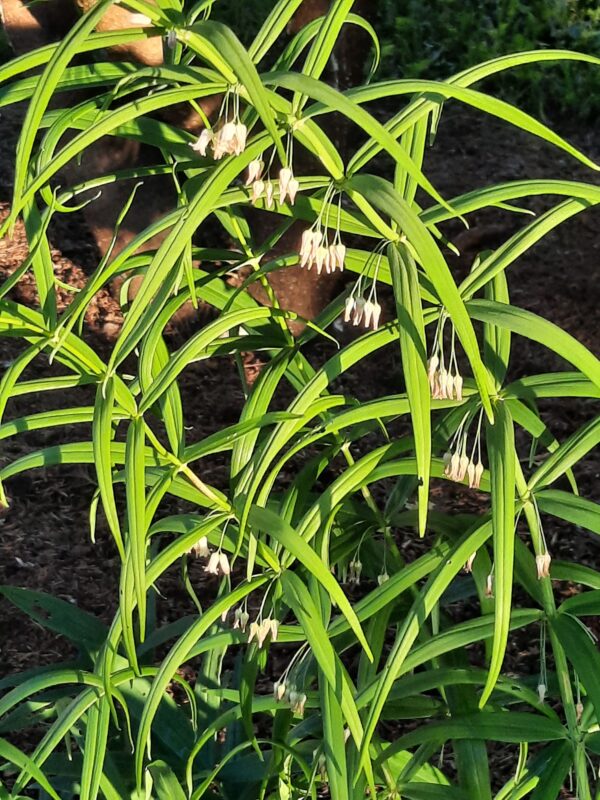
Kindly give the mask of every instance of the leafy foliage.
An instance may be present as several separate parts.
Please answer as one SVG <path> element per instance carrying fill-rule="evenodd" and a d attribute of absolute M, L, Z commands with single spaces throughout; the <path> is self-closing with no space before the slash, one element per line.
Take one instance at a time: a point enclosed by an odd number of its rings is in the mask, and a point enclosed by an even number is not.
<path fill-rule="evenodd" d="M 600 55 L 600 12 L 596 3 L 589 0 L 535 0 L 525 3 L 516 0 L 456 2 L 452 0 L 382 0 L 378 5 L 379 20 L 377 25 L 382 41 L 383 62 L 382 75 L 443 78 L 452 72 L 467 68 L 474 63 L 510 53 L 539 48 L 568 48 L 596 56 Z M 595 88 L 597 78 L 594 70 L 581 70 L 565 63 L 552 70 L 541 71 L 535 67 L 528 67 L 513 73 L 498 75 L 490 81 L 490 90 L 539 114 L 553 117 L 567 113 L 583 118 L 593 119 L 600 109 Z"/>
<path fill-rule="evenodd" d="M 525 179 L 443 199 L 422 171 L 425 146 L 449 96 L 546 140 L 593 170 L 599 167 L 533 117 L 474 88 L 481 79 L 514 66 L 549 60 L 600 62 L 568 51 L 525 53 L 484 63 L 445 80 L 396 80 L 339 93 L 321 80 L 331 52 L 352 10 L 351 0 L 334 0 L 326 19 L 275 51 L 298 2 L 279 0 L 247 50 L 224 24 L 210 19 L 211 1 L 184 12 L 177 0 L 128 3 L 148 15 L 165 42 L 166 64 L 145 72 L 113 60 L 71 67 L 75 54 L 107 46 L 107 35 L 92 31 L 106 1 L 102 0 L 59 45 L 24 56 L 0 69 L 4 103 L 31 101 L 18 147 L 13 203 L 4 233 L 22 217 L 32 252 L 18 273 L 32 272 L 41 301 L 38 310 L 10 300 L 11 278 L 0 290 L 0 335 L 20 338 L 25 348 L 0 381 L 2 415 L 12 395 L 59 391 L 68 379 L 88 393 L 85 405 L 2 422 L 2 439 L 33 428 L 91 424 L 91 436 L 36 451 L 1 467 L 1 481 L 34 468 L 94 464 L 98 487 L 91 510 L 101 507 L 121 561 L 118 609 L 109 628 L 56 598 L 7 587 L 3 594 L 40 623 L 68 637 L 80 650 L 77 661 L 4 679 L 0 723 L 4 732 L 44 724 L 43 737 L 27 754 L 1 739 L 5 797 L 116 798 L 317 798 L 492 798 L 486 742 L 511 743 L 519 748 L 518 766 L 495 798 L 555 798 L 571 772 L 581 800 L 595 796 L 588 759 L 598 752 L 598 655 L 580 618 L 598 614 L 599 572 L 577 564 L 552 565 L 542 526 L 542 513 L 600 533 L 600 508 L 578 494 L 571 470 L 599 441 L 600 360 L 548 320 L 510 304 L 509 266 L 568 217 L 600 202 L 600 189 L 593 183 Z M 57 172 L 104 134 L 140 139 L 155 150 L 156 165 L 139 167 L 137 177 L 151 181 L 157 170 L 173 174 L 179 203 L 163 220 L 153 223 L 116 257 L 103 259 L 70 305 L 60 312 L 47 235 L 49 219 L 85 201 L 107 176 L 55 189 Z M 265 353 L 265 367 L 248 393 L 239 422 L 194 441 L 180 393 L 181 375 L 198 359 L 239 359 L 250 348 Z M 515 203 L 536 195 L 560 196 L 556 205 L 494 250 L 480 255 L 460 284 L 447 264 L 439 224 L 491 206 L 520 212 Z M 287 325 L 298 316 L 279 307 L 266 276 L 298 263 L 327 275 L 345 267 L 353 283 L 295 338 Z M 84 311 L 99 289 L 130 270 L 143 279 L 137 295 L 123 304 L 123 330 L 106 359 L 85 340 Z M 399 346 L 405 387 L 368 403 L 338 391 L 338 379 L 390 345 Z M 575 396 L 590 399 L 590 422 L 566 441 L 556 442 L 537 410 L 537 401 Z M 570 372 L 506 379 L 515 354 L 513 335 L 529 337 L 568 361 Z M 199 612 L 161 628 L 154 613 L 156 584 L 176 564 Z M 155 117 L 155 111 L 223 94 L 220 117 L 198 137 Z M 516 629 L 541 637 L 540 680 L 502 673 L 507 643 Z M 171 352 L 164 333 L 183 303 L 203 300 L 218 308 L 219 315 Z M 458 515 L 428 508 L 432 481 L 466 483 L 486 511 Z M 310 342 L 320 335 L 333 339 L 340 314 L 362 333 L 321 365 L 311 363 Z M 353 152 L 340 154 L 323 123 L 331 114 L 346 118 L 361 134 Z M 245 266 L 271 295 L 264 307 L 222 278 Z M 225 485 L 208 484 L 202 460 L 214 453 L 227 454 L 229 473 Z M 188 560 L 202 557 L 212 588 L 198 599 L 186 573 Z M 81 105 L 56 112 L 53 100 L 72 85 L 89 89 Z M 398 98 L 399 112 L 383 123 L 367 109 L 368 102 Z M 590 587 L 556 607 L 552 579 Z M 26 382 L 25 368 L 50 356 L 57 376 Z M 379 296 L 386 285 L 394 297 L 394 314 L 381 325 Z M 456 598 L 470 599 L 475 613 L 457 624 L 451 613 Z M 304 229 L 301 246 L 274 257 L 272 249 L 289 247 L 292 220 Z M 523 457 L 521 440 L 548 451 L 541 467 Z M 231 246 L 208 240 L 207 218 L 223 227 Z M 418 555 L 408 561 L 398 542 L 421 534 Z M 485 642 L 487 662 L 471 667 L 467 648 Z M 284 380 L 294 396 L 284 411 L 272 411 Z M 385 159 L 389 180 L 371 173 L 373 158 Z M 168 497 L 186 501 L 188 513 L 169 514 Z M 166 234 L 155 251 L 139 250 L 159 230 Z M 455 770 L 435 755 L 443 747 L 452 752 Z M 270 219 L 270 233 L 261 236 L 255 215 Z M 310 175 L 300 174 L 298 152 L 313 165 Z M 108 41 L 142 38 L 139 28 Z M 184 665 L 195 664 L 195 684 L 185 678 Z M 264 58 L 278 67 L 263 73 Z"/>

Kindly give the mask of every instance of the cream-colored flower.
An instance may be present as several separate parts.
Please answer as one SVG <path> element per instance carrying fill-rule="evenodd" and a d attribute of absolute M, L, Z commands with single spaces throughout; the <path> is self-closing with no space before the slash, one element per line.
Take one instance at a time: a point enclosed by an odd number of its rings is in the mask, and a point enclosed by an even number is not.
<path fill-rule="evenodd" d="M 379 326 L 381 315 L 382 310 L 380 305 L 376 300 L 373 304 L 372 316 L 371 321 L 371 326 L 373 330 L 378 330 Z"/>
<path fill-rule="evenodd" d="M 261 179 L 255 180 L 252 185 L 252 204 L 255 206 L 259 199 L 261 199 L 265 191 L 265 183 Z"/>
<path fill-rule="evenodd" d="M 344 322 L 348 323 L 352 316 L 354 310 L 355 302 L 353 297 L 349 296 L 345 301 L 344 314 Z"/>
<path fill-rule="evenodd" d="M 551 557 L 547 551 L 543 552 L 545 553 L 536 556 L 536 562 L 537 574 L 538 580 L 550 577 L 550 573 Z"/>
<path fill-rule="evenodd" d="M 233 629 L 240 629 L 242 633 L 245 633 L 246 631 L 249 620 L 249 615 L 247 611 L 243 611 L 240 607 L 234 613 L 234 620 Z"/>
<path fill-rule="evenodd" d="M 265 205 L 268 210 L 274 207 L 274 187 L 273 182 L 269 180 L 266 184 L 265 193 Z"/>
<path fill-rule="evenodd" d="M 474 552 L 468 558 L 464 568 L 467 573 L 471 573 L 472 571 L 473 564 L 477 554 L 478 553 Z"/>
<path fill-rule="evenodd" d="M 539 683 L 537 687 L 537 690 L 540 703 L 544 703 L 547 691 L 547 686 L 543 683 Z"/>
<path fill-rule="evenodd" d="M 317 272 L 320 275 L 324 267 L 326 272 L 329 273 L 329 252 L 327 248 L 321 244 L 317 247 L 315 261 Z"/>
<path fill-rule="evenodd" d="M 304 716 L 304 710 L 307 699 L 306 694 L 295 691 L 290 692 L 290 702 L 293 713 L 297 714 L 300 716 Z"/>
<path fill-rule="evenodd" d="M 212 553 L 208 562 L 204 569 L 205 573 L 211 574 L 218 575 L 220 566 L 220 555 L 217 551 Z"/>
<path fill-rule="evenodd" d="M 289 185 L 293 177 L 292 171 L 289 167 L 285 167 L 280 170 L 279 175 L 279 190 L 280 204 L 284 204 L 288 193 Z"/>
<path fill-rule="evenodd" d="M 229 575 L 231 570 L 230 571 L 230 566 L 228 557 L 225 553 L 221 551 L 219 555 L 219 565 L 221 572 L 225 575 Z"/>
<path fill-rule="evenodd" d="M 258 639 L 260 630 L 260 625 L 255 621 L 250 623 L 248 640 L 248 644 L 252 642 L 254 638 Z"/>
<path fill-rule="evenodd" d="M 190 144 L 191 148 L 195 151 L 200 153 L 204 157 L 206 156 L 208 147 L 213 141 L 214 135 L 212 131 L 208 128 L 204 128 L 196 142 Z"/>
<path fill-rule="evenodd" d="M 192 547 L 190 552 L 194 554 L 197 558 L 210 556 L 210 551 L 208 543 L 208 540 L 206 536 L 202 536 Z"/>
<path fill-rule="evenodd" d="M 242 123 L 237 123 L 235 127 L 235 135 L 232 144 L 232 148 L 235 155 L 239 155 L 245 151 L 247 140 L 247 126 Z"/>
<path fill-rule="evenodd" d="M 274 698 L 277 702 L 281 702 L 285 696 L 286 692 L 286 685 L 283 680 L 279 680 L 274 683 L 273 694 Z"/>
<path fill-rule="evenodd" d="M 288 185 L 287 192 L 289 199 L 290 205 L 294 205 L 300 186 L 299 181 L 294 177 L 292 177 Z"/>
<path fill-rule="evenodd" d="M 366 302 L 363 297 L 356 298 L 354 308 L 352 320 L 352 324 L 355 326 L 359 326 L 363 318 L 364 310 Z"/>
<path fill-rule="evenodd" d="M 260 159 L 255 159 L 251 161 L 248 167 L 248 172 L 246 182 L 246 186 L 250 186 L 261 178 L 264 167 L 264 162 Z"/>

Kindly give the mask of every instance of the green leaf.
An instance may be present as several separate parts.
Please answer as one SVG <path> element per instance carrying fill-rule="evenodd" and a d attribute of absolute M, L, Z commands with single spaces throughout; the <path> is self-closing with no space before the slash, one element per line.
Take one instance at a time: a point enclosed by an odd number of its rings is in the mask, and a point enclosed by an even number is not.
<path fill-rule="evenodd" d="M 15 746 L 3 739 L 0 739 L 0 756 L 8 762 L 28 771 L 34 778 L 43 790 L 54 800 L 61 800 L 59 796 L 46 778 L 44 774 L 31 760 L 31 759 L 19 750 Z"/>
<path fill-rule="evenodd" d="M 491 480 L 492 526 L 493 531 L 494 571 L 493 587 L 494 595 L 495 624 L 488 678 L 480 699 L 480 708 L 483 708 L 489 699 L 501 670 L 507 645 L 511 610 L 514 562 L 515 514 L 515 461 L 516 457 L 513 422 L 509 411 L 501 400 L 495 406 L 495 421 L 493 425 L 487 425 L 487 447 Z"/>
<path fill-rule="evenodd" d="M 102 505 L 110 529 L 122 560 L 125 561 L 125 552 L 116 505 L 112 475 L 112 460 L 111 443 L 113 439 L 113 432 L 112 428 L 114 408 L 114 379 L 109 379 L 104 385 L 99 384 L 97 390 L 93 418 L 92 434 L 94 461 Z"/>
<path fill-rule="evenodd" d="M 596 719 L 600 719 L 600 684 L 597 679 L 600 672 L 600 656 L 596 643 L 592 638 L 592 634 L 584 628 L 582 623 L 565 611 L 550 618 L 549 623 L 558 638 L 567 657 L 573 666 L 595 710 Z"/>
<path fill-rule="evenodd" d="M 410 408 L 420 484 L 418 488 L 419 508 L 419 534 L 424 537 L 426 529 L 429 498 L 429 487 L 431 452 L 431 420 L 430 416 L 431 396 L 427 371 L 427 361 L 425 331 L 416 265 L 406 245 L 399 243 L 388 247 L 388 257 L 393 283 L 397 310 L 403 371 Z"/>
<path fill-rule="evenodd" d="M 131 421 L 128 431 L 125 455 L 128 536 L 127 541 L 127 550 L 131 557 L 132 575 L 138 609 L 140 637 L 142 643 L 145 637 L 146 619 L 146 582 L 145 577 L 147 524 L 146 513 L 144 448 L 145 442 L 145 419 L 141 416 Z"/>
<path fill-rule="evenodd" d="M 107 631 L 105 625 L 94 616 L 72 604 L 46 593 L 18 587 L 5 585 L 0 587 L 0 592 L 12 603 L 45 628 L 64 636 L 93 658 L 104 642 Z"/>
<path fill-rule="evenodd" d="M 153 788 L 157 796 L 157 800 L 186 800 L 186 795 L 182 789 L 174 773 L 167 763 L 163 761 L 155 761 L 148 765 L 148 770 L 153 778 Z"/>
<path fill-rule="evenodd" d="M 250 525 L 267 532 L 281 543 L 293 556 L 299 560 L 329 593 L 333 602 L 337 605 L 357 637 L 368 657 L 372 660 L 371 651 L 363 631 L 352 607 L 338 583 L 321 559 L 315 552 L 296 532 L 291 526 L 281 519 L 273 512 L 267 509 L 254 506 L 250 514 Z"/>
<path fill-rule="evenodd" d="M 600 388 L 600 361 L 585 347 L 558 326 L 531 312 L 509 305 L 486 300 L 475 300 L 467 303 L 466 307 L 470 315 L 475 319 L 504 328 L 544 345 L 578 368 L 587 378 Z"/>
<path fill-rule="evenodd" d="M 347 183 L 348 189 L 355 190 L 364 196 L 376 206 L 391 216 L 416 252 L 422 267 L 435 288 L 440 300 L 450 317 L 473 370 L 483 404 L 489 417 L 493 417 L 489 398 L 490 378 L 481 358 L 471 319 L 464 305 L 450 271 L 440 251 L 431 236 L 414 211 L 395 191 L 392 185 L 383 179 L 372 175 L 353 176 Z"/>
<path fill-rule="evenodd" d="M 354 701 L 354 689 L 328 637 L 317 609 L 305 584 L 293 572 L 285 571 L 281 579 L 286 601 L 297 617 L 303 629 L 315 658 L 324 674 L 326 679 L 341 707 L 348 727 L 358 749 L 361 745 L 363 738 L 363 730 L 359 714 Z M 327 722 L 329 731 L 339 717 L 334 709 L 335 716 Z M 338 777 L 345 772 L 345 765 L 339 764 L 337 769 Z M 368 779 L 372 780 L 370 765 L 366 763 L 365 768 Z M 335 747 L 338 738 L 336 733 L 336 740 L 332 743 Z"/>
<path fill-rule="evenodd" d="M 558 490 L 544 490 L 535 492 L 535 497 L 540 510 L 600 535 L 600 505 L 584 498 Z"/>

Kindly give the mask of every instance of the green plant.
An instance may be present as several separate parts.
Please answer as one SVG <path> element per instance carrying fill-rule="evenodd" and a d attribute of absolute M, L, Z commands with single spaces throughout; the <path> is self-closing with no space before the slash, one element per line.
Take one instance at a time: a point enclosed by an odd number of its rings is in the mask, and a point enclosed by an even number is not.
<path fill-rule="evenodd" d="M 168 65 L 146 69 L 111 61 L 69 67 L 74 54 L 145 35 L 138 30 L 99 35 L 92 30 L 111 0 L 101 0 L 64 41 L 18 59 L 1 68 L 1 105 L 30 100 L 17 152 L 14 197 L 4 234 L 22 217 L 32 253 L 0 290 L 0 334 L 21 339 L 24 348 L 0 382 L 0 408 L 4 412 L 12 396 L 82 385 L 88 404 L 2 422 L 0 439 L 41 428 L 88 424 L 92 435 L 28 454 L 0 469 L 0 480 L 43 466 L 93 463 L 98 487 L 92 503 L 92 521 L 101 507 L 120 557 L 119 607 L 110 627 L 52 596 L 4 586 L 4 595 L 26 613 L 79 646 L 79 660 L 4 679 L 0 715 L 3 732 L 42 723 L 44 735 L 32 752 L 0 739 L 5 798 L 31 793 L 40 798 L 317 798 L 492 798 L 487 742 L 513 743 L 520 753 L 513 776 L 494 794 L 497 800 L 556 798 L 571 772 L 581 800 L 595 796 L 587 760 L 598 752 L 600 658 L 580 618 L 599 614 L 600 573 L 576 563 L 552 564 L 551 576 L 590 589 L 556 604 L 540 515 L 551 515 L 600 534 L 600 508 L 578 494 L 572 469 L 600 440 L 600 416 L 559 444 L 537 411 L 537 399 L 600 398 L 600 361 L 553 323 L 511 304 L 507 270 L 522 254 L 562 222 L 600 201 L 600 188 L 589 182 L 523 179 L 444 200 L 421 171 L 425 144 L 447 98 L 455 98 L 536 135 L 596 170 L 588 158 L 532 117 L 471 87 L 478 81 L 512 67 L 558 59 L 599 64 L 599 59 L 565 51 L 525 52 L 480 64 L 445 81 L 397 80 L 340 93 L 319 80 L 353 1 L 334 0 L 324 23 L 299 32 L 266 74 L 258 71 L 300 2 L 279 0 L 247 51 L 229 28 L 201 17 L 213 3 L 199 3 L 187 18 L 175 0 L 126 2 L 152 19 L 157 36 L 171 33 Z M 57 172 L 104 134 L 140 139 L 156 149 L 157 164 L 136 168 L 138 179 L 171 173 L 180 202 L 165 218 L 153 223 L 116 257 L 104 259 L 60 315 L 46 229 L 54 215 L 66 212 L 107 181 L 132 178 L 129 170 L 65 188 L 54 186 Z M 237 357 L 248 349 L 262 350 L 267 360 L 237 423 L 199 441 L 190 441 L 179 388 L 182 372 L 197 359 Z M 360 278 L 294 338 L 286 324 L 296 316 L 274 305 L 266 308 L 223 281 L 224 274 L 244 264 L 269 292 L 267 275 L 300 261 L 304 267 L 352 272 Z M 445 261 L 440 224 L 488 206 L 520 211 L 513 203 L 540 195 L 559 196 L 560 202 L 491 252 L 480 254 L 467 277 L 458 284 Z M 141 289 L 125 308 L 124 326 L 106 361 L 82 335 L 84 312 L 97 291 L 118 275 L 142 275 Z M 338 378 L 390 345 L 400 350 L 405 391 L 364 403 L 334 390 Z M 154 586 L 172 565 L 179 563 L 199 613 L 160 628 L 156 622 Z M 566 359 L 572 371 L 507 379 L 513 333 L 530 338 Z M 225 94 L 219 122 L 197 138 L 151 115 L 155 111 L 217 94 Z M 456 515 L 429 510 L 430 481 L 463 481 L 489 497 L 489 512 Z M 171 353 L 164 339 L 165 327 L 181 304 L 202 299 L 219 308 L 220 315 Z M 505 676 L 501 667 L 512 630 L 543 636 L 540 676 Z M 326 336 L 339 315 L 367 329 L 318 368 L 311 365 L 309 343 Z M 344 160 L 319 123 L 334 112 L 359 127 L 366 140 Z M 197 598 L 185 572 L 188 559 L 197 555 L 215 577 L 214 594 Z M 29 270 L 35 278 L 41 308 L 29 308 L 10 299 L 10 289 Z M 211 487 L 203 476 L 203 459 L 217 452 L 229 457 L 229 482 Z M 193 236 L 212 215 L 235 243 L 227 250 Z M 296 219 L 306 227 L 300 251 L 269 258 Z M 365 103 L 397 97 L 407 102 L 383 125 L 365 109 Z M 268 240 L 257 242 L 248 211 L 251 201 L 274 221 Z M 74 85 L 90 92 L 77 107 L 58 110 L 48 104 Z M 380 326 L 377 290 L 387 283 L 393 292 L 396 314 Z M 310 153 L 321 172 L 307 177 L 293 172 L 300 147 Z M 50 355 L 56 375 L 24 380 L 25 368 Z M 548 453 L 540 467 L 522 460 L 522 436 Z M 476 612 L 455 624 L 449 611 L 457 597 L 470 598 Z M 295 393 L 285 412 L 270 410 L 283 380 Z M 416 539 L 420 554 L 408 562 L 398 546 L 398 533 Z M 486 663 L 473 668 L 466 647 L 485 642 Z M 168 497 L 184 499 L 192 510 L 173 516 L 164 511 Z M 368 171 L 375 156 L 387 159 L 389 180 Z M 156 252 L 139 250 L 158 231 L 169 231 Z M 199 677 L 193 687 L 179 671 L 193 659 Z M 453 766 L 434 757 L 445 744 L 453 753 Z M 364 589 L 353 605 L 346 590 L 349 581 Z M 273 694 L 263 691 L 262 672 L 274 679 Z M 555 488 L 564 477 L 571 490 Z"/>
<path fill-rule="evenodd" d="M 453 2 L 448 0 L 383 0 L 378 5 L 377 29 L 382 41 L 382 75 L 389 76 L 444 78 L 452 72 L 467 68 L 475 63 L 509 53 L 539 48 L 571 48 L 596 56 L 600 55 L 600 22 L 597 4 L 579 0 L 534 0 L 525 4 L 518 0 Z M 597 99 L 595 69 L 585 70 L 563 63 L 551 71 L 540 71 L 534 64 L 515 71 L 492 76 L 486 84 L 490 91 L 539 114 L 553 116 L 569 114 L 582 119 L 594 119 L 600 110 Z"/>

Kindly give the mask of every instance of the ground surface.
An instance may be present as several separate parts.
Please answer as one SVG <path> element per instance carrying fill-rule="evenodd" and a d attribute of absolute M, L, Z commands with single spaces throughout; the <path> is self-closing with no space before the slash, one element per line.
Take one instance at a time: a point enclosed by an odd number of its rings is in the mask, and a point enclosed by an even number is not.
<path fill-rule="evenodd" d="M 84 467 L 34 471 L 7 484 L 12 506 L 0 521 L 0 583 L 49 591 L 109 621 L 112 617 L 117 593 L 118 562 L 112 543 L 102 522 L 98 527 L 96 544 L 91 544 L 88 529 L 88 507 L 94 488 L 92 472 Z M 555 321 L 600 356 L 600 285 L 596 277 L 600 262 L 599 210 L 591 210 L 569 220 L 509 270 L 513 302 Z M 567 156 L 494 120 L 450 106 L 443 118 L 437 141 L 427 157 L 426 172 L 443 195 L 448 198 L 480 185 L 523 177 L 559 177 L 600 183 L 600 178 Z M 188 423 L 194 426 L 189 437 L 198 439 L 238 419 L 244 398 L 234 363 L 225 360 L 195 364 L 183 376 L 181 383 Z M 69 644 L 50 634 L 1 599 L 2 655 L 0 670 L 6 674 L 70 657 Z M 56 268 L 62 280 L 79 286 L 97 257 L 92 240 L 77 216 L 69 216 L 53 232 Z M 453 224 L 445 232 L 462 247 L 463 257 L 452 261 L 453 269 L 462 273 L 472 260 L 474 252 L 497 244 L 520 223 L 506 213 L 486 211 L 471 218 L 470 234 Z M 348 373 L 343 382 L 344 391 L 364 399 L 402 390 L 396 349 L 387 349 L 360 371 Z M 553 555 L 571 558 L 599 568 L 600 550 L 592 535 L 557 524 L 546 529 Z M 558 404 L 546 404 L 547 419 L 555 435 L 561 440 L 598 411 L 598 405 L 576 400 Z M 107 291 L 99 297 L 88 318 L 90 339 L 104 349 L 119 328 L 119 309 Z M 74 437 L 86 438 L 89 432 L 33 432 L 2 442 L 1 465 L 27 452 Z M 516 343 L 511 366 L 512 377 L 563 368 L 561 362 L 524 339 Z M 9 113 L 0 120 L 0 202 L 9 201 L 12 148 L 15 136 L 15 120 Z M 158 601 L 158 616 L 164 623 L 194 609 L 175 573 L 162 588 L 165 598 Z M 58 398 L 37 396 L 9 404 L 8 417 L 39 411 L 58 401 L 62 407 L 90 402 L 90 392 L 75 390 Z M 577 471 L 582 495 L 600 501 L 600 452 L 594 452 Z M 0 243 L 0 278 L 19 265 L 27 251 L 19 231 L 14 241 Z M 537 660 L 535 645 L 514 641 L 509 666 L 535 672 Z M 573 132 L 565 122 L 559 130 L 593 158 L 600 161 L 600 143 L 590 130 Z M 434 487 L 434 502 L 462 510 L 465 501 L 462 489 Z M 202 477 L 216 486 L 224 486 L 227 474 L 224 461 L 213 459 Z M 1 339 L 0 368 L 4 369 L 20 350 L 18 343 Z M 24 283 L 14 294 L 23 302 L 34 302 L 30 284 Z M 213 590 L 205 584 L 199 568 L 193 568 L 192 581 L 199 592 Z M 318 362 L 332 351 L 320 344 L 308 354 Z M 410 538 L 399 532 L 404 550 L 410 552 Z M 40 359 L 35 373 L 49 369 Z M 541 201 L 534 206 L 537 212 L 548 206 Z"/>

